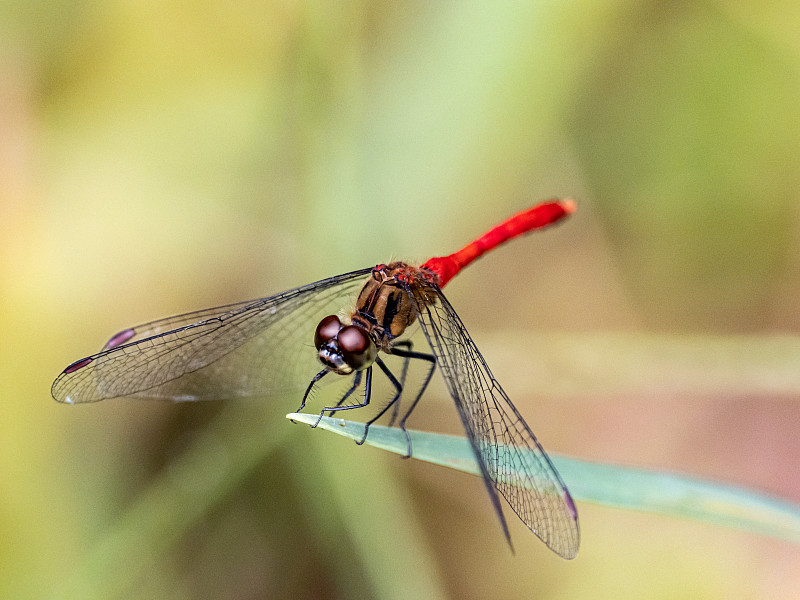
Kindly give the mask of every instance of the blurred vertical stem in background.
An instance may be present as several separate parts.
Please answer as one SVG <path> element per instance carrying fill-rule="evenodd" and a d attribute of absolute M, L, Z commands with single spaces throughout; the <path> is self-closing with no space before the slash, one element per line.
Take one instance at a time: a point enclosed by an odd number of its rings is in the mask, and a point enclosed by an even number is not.
<path fill-rule="evenodd" d="M 789 253 L 797 242 L 800 139 L 800 83 L 798 54 L 746 19 L 747 11 L 729 11 L 722 2 L 701 2 L 679 5 L 652 3 L 639 3 L 617 26 L 576 98 L 573 126 L 574 141 L 599 213 L 614 247 L 627 288 L 649 327 L 739 332 L 800 323 L 798 316 L 776 314 L 775 297 L 782 292 Z"/>

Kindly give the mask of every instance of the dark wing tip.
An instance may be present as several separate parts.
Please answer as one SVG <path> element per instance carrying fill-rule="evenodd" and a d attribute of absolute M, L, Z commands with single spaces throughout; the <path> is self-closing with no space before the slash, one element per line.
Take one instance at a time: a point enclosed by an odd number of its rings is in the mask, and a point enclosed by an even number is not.
<path fill-rule="evenodd" d="M 102 350 L 108 350 L 116 347 L 123 344 L 132 338 L 136 333 L 134 328 L 129 328 L 119 332 L 112 336 L 104 346 Z"/>
<path fill-rule="evenodd" d="M 557 547 L 548 545 L 558 554 L 564 558 L 570 560 L 576 558 L 580 545 L 580 533 L 577 508 L 571 495 L 565 486 L 562 486 L 562 499 L 567 510 L 569 519 L 565 523 L 565 529 L 561 531 L 564 534 L 556 537 Z"/>
<path fill-rule="evenodd" d="M 74 404 L 80 402 L 67 394 L 67 388 L 65 378 L 69 380 L 69 376 L 88 366 L 94 361 L 94 357 L 85 357 L 70 364 L 63 370 L 55 380 L 51 387 L 51 394 L 54 399 L 59 402 L 69 404 Z"/>

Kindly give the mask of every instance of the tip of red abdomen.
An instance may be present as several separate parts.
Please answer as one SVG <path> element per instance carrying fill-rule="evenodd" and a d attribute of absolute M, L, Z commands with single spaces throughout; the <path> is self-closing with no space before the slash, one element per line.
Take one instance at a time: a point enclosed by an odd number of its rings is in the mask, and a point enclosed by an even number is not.
<path fill-rule="evenodd" d="M 559 203 L 564 211 L 567 215 L 575 213 L 577 209 L 577 203 L 574 199 L 570 198 L 566 198 L 559 201 Z"/>

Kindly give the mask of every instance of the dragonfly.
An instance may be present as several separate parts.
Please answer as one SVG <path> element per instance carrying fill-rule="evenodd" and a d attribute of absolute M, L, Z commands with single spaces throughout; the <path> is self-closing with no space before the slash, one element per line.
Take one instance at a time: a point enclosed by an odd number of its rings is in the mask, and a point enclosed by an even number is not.
<path fill-rule="evenodd" d="M 397 261 L 338 275 L 268 297 L 182 314 L 124 329 L 112 336 L 99 352 L 71 363 L 60 373 L 52 385 L 51 394 L 59 402 L 74 404 L 124 397 L 191 401 L 273 396 L 289 392 L 303 393 L 299 413 L 322 378 L 350 377 L 350 386 L 335 405 L 323 407 L 319 417 L 370 405 L 374 366 L 388 381 L 394 393 L 392 400 L 365 424 L 364 443 L 370 426 L 394 405 L 396 418 L 410 360 L 426 365 L 426 376 L 398 424 L 408 443 L 408 457 L 413 451 L 405 424 L 424 393 L 436 368 L 440 372 L 457 410 L 508 544 L 512 541 L 501 502 L 502 497 L 520 520 L 556 554 L 569 560 L 577 555 L 580 537 L 576 504 L 549 457 L 494 375 L 442 290 L 462 269 L 487 252 L 515 237 L 556 223 L 576 211 L 573 199 L 545 201 L 511 216 L 452 255 L 432 258 L 419 266 Z M 418 323 L 431 352 L 415 351 L 407 333 Z M 381 356 L 398 356 L 404 364 L 400 377 L 393 372 Z M 363 402 L 347 401 L 362 394 Z"/>

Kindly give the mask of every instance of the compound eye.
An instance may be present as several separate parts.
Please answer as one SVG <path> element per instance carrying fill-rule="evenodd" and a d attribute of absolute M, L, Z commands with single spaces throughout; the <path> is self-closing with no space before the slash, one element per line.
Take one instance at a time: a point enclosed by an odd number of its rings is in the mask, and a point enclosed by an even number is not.
<path fill-rule="evenodd" d="M 340 329 L 337 339 L 338 345 L 341 351 L 346 364 L 356 370 L 359 370 L 374 361 L 377 352 L 373 343 L 365 330 L 357 326 L 349 325 Z"/>
<path fill-rule="evenodd" d="M 322 319 L 316 328 L 314 340 L 315 346 L 318 351 L 323 344 L 336 337 L 342 327 L 342 324 L 339 318 L 335 315 L 329 315 Z"/>

